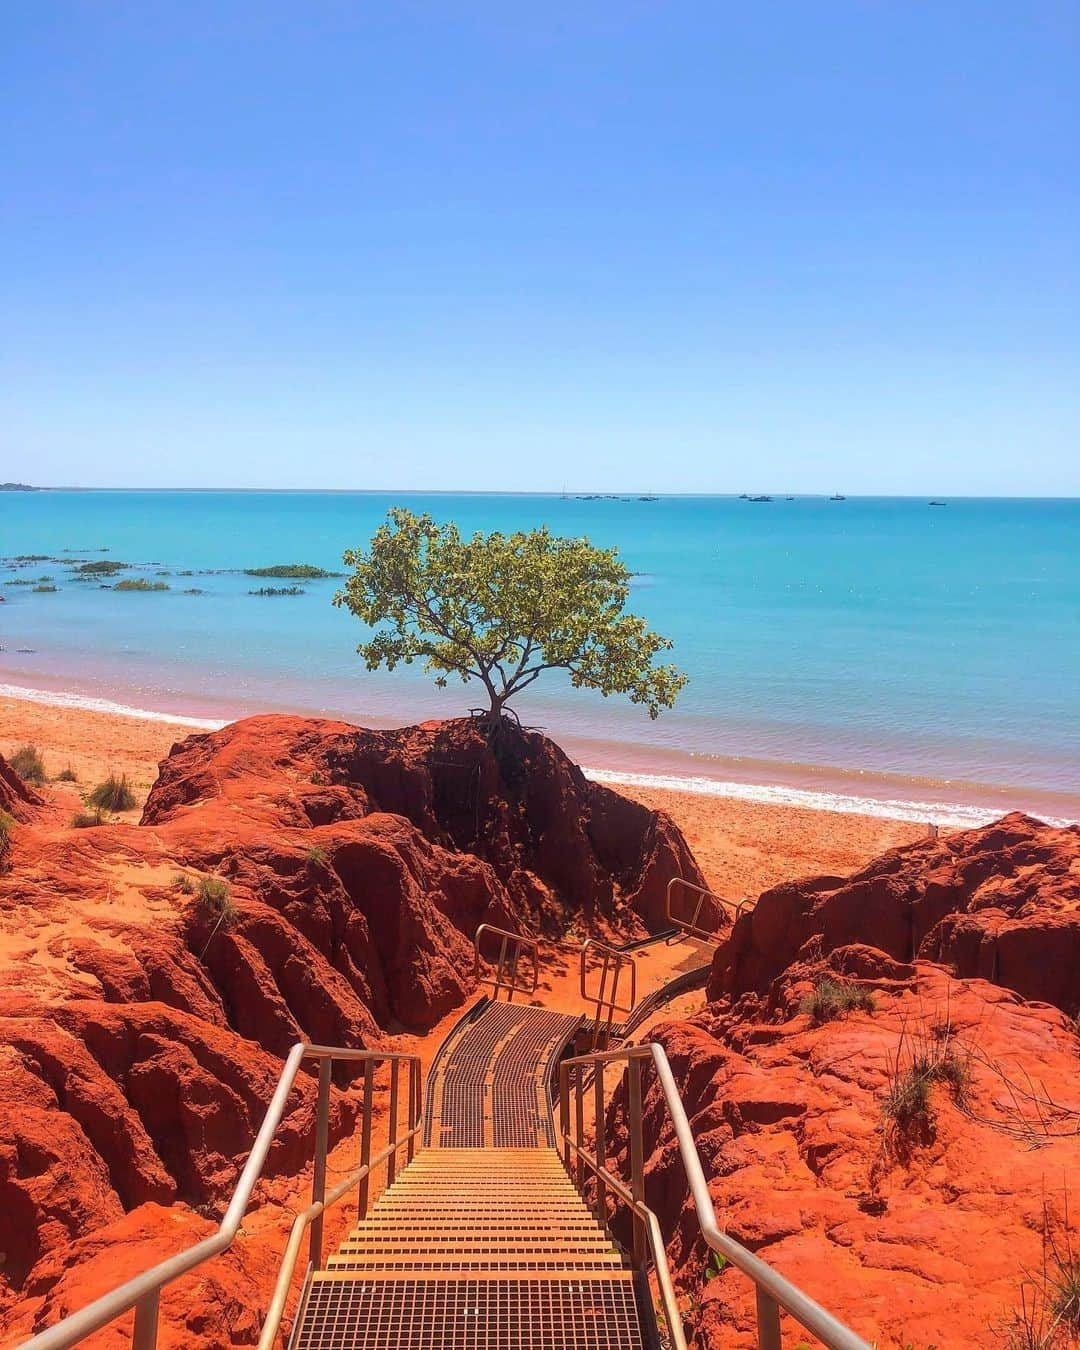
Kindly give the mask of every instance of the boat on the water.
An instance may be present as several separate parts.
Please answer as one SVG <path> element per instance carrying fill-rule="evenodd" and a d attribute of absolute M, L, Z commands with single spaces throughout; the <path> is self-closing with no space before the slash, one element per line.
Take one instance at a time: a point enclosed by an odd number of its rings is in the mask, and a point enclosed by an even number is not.
<path fill-rule="evenodd" d="M 773 498 L 769 495 L 765 494 L 751 494 L 746 498 L 749 502 L 756 503 L 765 503 L 772 502 Z"/>
<path fill-rule="evenodd" d="M 932 507 L 943 507 L 947 505 L 947 502 L 943 501 L 936 500 L 932 500 L 927 504 Z"/>
<path fill-rule="evenodd" d="M 834 501 L 845 501 L 847 496 L 837 493 L 833 495 L 827 500 Z"/>

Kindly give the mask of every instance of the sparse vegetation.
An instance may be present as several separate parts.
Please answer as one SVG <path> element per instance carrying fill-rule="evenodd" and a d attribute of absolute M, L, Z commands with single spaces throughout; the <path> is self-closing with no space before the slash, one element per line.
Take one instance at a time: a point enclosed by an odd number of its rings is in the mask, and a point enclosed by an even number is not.
<path fill-rule="evenodd" d="M 967 1104 L 970 1095 L 972 1076 L 969 1058 L 959 1056 L 950 1049 L 928 1069 L 932 1081 L 943 1083 L 949 1088 L 957 1105 L 962 1106 Z"/>
<path fill-rule="evenodd" d="M 945 1084 L 959 1108 L 967 1108 L 971 1094 L 972 1078 L 970 1050 L 961 1055 L 954 1050 L 951 1021 L 920 1035 L 910 1045 L 907 1029 L 902 1031 L 896 1053 L 890 1068 L 889 1087 L 882 1109 L 893 1140 L 907 1146 L 933 1136 L 935 1122 L 932 1100 L 933 1084 Z"/>
<path fill-rule="evenodd" d="M 99 809 L 92 811 L 79 811 L 72 816 L 71 827 L 77 829 L 96 827 L 108 823 L 108 818 L 105 812 Z"/>
<path fill-rule="evenodd" d="M 819 981 L 811 992 L 800 1001 L 799 1012 L 809 1015 L 815 1024 L 820 1025 L 844 1016 L 849 1012 L 857 1010 L 871 1013 L 875 1011 L 876 1003 L 873 991 L 861 986 L 841 984 L 831 979 L 826 978 Z"/>
<path fill-rule="evenodd" d="M 722 1274 L 729 1264 L 727 1258 L 720 1253 L 711 1250 L 706 1269 L 706 1278 L 712 1279 Z"/>
<path fill-rule="evenodd" d="M 88 795 L 86 801 L 89 806 L 111 812 L 122 812 L 132 809 L 136 804 L 137 800 L 126 775 L 119 777 L 111 773 L 106 780 L 95 787 Z"/>
<path fill-rule="evenodd" d="M 914 1135 L 927 1133 L 932 1127 L 933 1121 L 931 1106 L 931 1079 L 927 1074 L 922 1063 L 916 1063 L 892 1079 L 883 1107 L 884 1114 L 894 1127 L 905 1139 L 910 1140 Z"/>
<path fill-rule="evenodd" d="M 55 777 L 55 781 L 62 782 L 78 782 L 76 771 L 69 765 L 59 772 Z"/>
<path fill-rule="evenodd" d="M 327 860 L 327 854 L 325 849 L 319 846 L 315 846 L 310 849 L 307 854 L 307 861 L 313 865 L 317 866 L 321 866 L 325 864 Z"/>
<path fill-rule="evenodd" d="M 230 884 L 223 878 L 212 875 L 203 875 L 194 888 L 197 901 L 201 906 L 217 914 L 223 914 L 230 910 L 234 917 L 236 911 L 231 899 Z"/>
<path fill-rule="evenodd" d="M 14 818 L 7 812 L 0 810 L 0 871 L 5 867 L 10 853 L 11 845 L 16 826 Z"/>
<path fill-rule="evenodd" d="M 256 596 L 300 596 L 306 593 L 303 588 L 297 585 L 286 587 L 264 587 L 254 590 L 249 590 L 249 595 Z"/>
<path fill-rule="evenodd" d="M 1020 1287 L 1020 1302 L 1000 1326 L 994 1328 L 1007 1350 L 1073 1350 L 1080 1345 L 1080 1257 L 1069 1220 L 1068 1195 L 1066 1190 L 1062 1222 L 1055 1219 L 1045 1198 L 1043 1202 L 1042 1255 L 1040 1269 L 1026 1272 Z"/>
<path fill-rule="evenodd" d="M 45 784 L 47 776 L 43 759 L 37 747 L 31 744 L 25 744 L 17 749 L 9 758 L 8 762 L 11 768 L 26 782 L 38 785 Z"/>
<path fill-rule="evenodd" d="M 191 878 L 185 873 L 178 873 L 174 878 L 174 887 L 183 894 L 192 894 L 195 890 L 195 884 Z"/>
<path fill-rule="evenodd" d="M 245 569 L 245 576 L 310 580 L 339 577 L 345 574 L 338 572 L 334 572 L 308 564 L 293 563 L 275 565 L 267 567 Z"/>
<path fill-rule="evenodd" d="M 162 592 L 171 589 L 167 583 L 159 581 L 150 581 L 144 578 L 127 578 L 117 582 L 113 589 L 117 591 L 150 592 Z"/>
<path fill-rule="evenodd" d="M 223 878 L 211 875 L 202 875 L 194 888 L 195 904 L 210 916 L 217 916 L 200 954 L 200 960 L 204 957 L 213 938 L 221 928 L 228 928 L 239 918 L 239 912 L 231 897 L 231 890 L 228 882 Z"/>

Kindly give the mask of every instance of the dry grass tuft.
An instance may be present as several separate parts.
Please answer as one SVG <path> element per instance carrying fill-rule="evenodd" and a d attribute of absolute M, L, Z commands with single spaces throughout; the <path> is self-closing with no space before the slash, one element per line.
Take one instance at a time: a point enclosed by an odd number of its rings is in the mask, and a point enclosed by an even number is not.
<path fill-rule="evenodd" d="M 122 812 L 132 809 L 138 802 L 125 774 L 118 778 L 113 773 L 106 780 L 95 787 L 88 795 L 86 801 L 89 806 L 111 812 Z"/>
<path fill-rule="evenodd" d="M 25 744 L 17 749 L 8 760 L 10 767 L 26 782 L 41 786 L 47 781 L 47 777 L 43 758 L 37 747 L 31 744 Z"/>
<path fill-rule="evenodd" d="M 817 1026 L 842 1017 L 852 1011 L 875 1012 L 876 1002 L 873 991 L 861 986 L 843 984 L 828 978 L 819 981 L 811 992 L 800 1001 L 798 1012 L 809 1015 Z"/>

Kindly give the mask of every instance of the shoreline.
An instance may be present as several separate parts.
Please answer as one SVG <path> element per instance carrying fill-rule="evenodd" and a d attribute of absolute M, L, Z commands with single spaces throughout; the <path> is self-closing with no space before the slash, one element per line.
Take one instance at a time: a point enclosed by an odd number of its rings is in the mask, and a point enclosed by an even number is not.
<path fill-rule="evenodd" d="M 655 752 L 651 770 L 625 766 L 627 747 L 621 745 L 614 766 L 588 763 L 589 757 L 604 758 L 604 745 L 570 736 L 559 738 L 591 780 L 622 788 L 760 805 L 950 828 L 968 828 L 987 824 L 1011 810 L 1022 810 L 1054 826 L 1069 826 L 1080 820 L 1080 803 L 1075 816 L 1048 812 L 1032 799 L 1044 794 L 1005 789 L 965 788 L 949 783 L 919 782 L 919 796 L 903 793 L 904 780 L 889 781 L 885 775 L 870 775 L 793 764 L 786 766 L 788 781 L 764 782 L 684 771 L 698 768 L 697 763 L 677 764 L 671 752 Z M 232 716 L 210 717 L 141 706 L 72 690 L 0 682 L 0 698 L 65 711 L 180 728 L 188 732 L 215 730 L 245 716 L 273 711 L 354 721 L 330 712 L 298 708 L 257 708 L 235 711 Z M 397 724 L 381 715 L 358 723 L 388 728 L 409 723 L 408 717 Z M 869 787 L 876 778 L 879 792 L 850 790 L 855 786 Z M 724 767 L 746 771 L 743 763 L 735 760 Z M 662 759 L 668 772 L 653 771 Z M 986 800 L 1001 793 L 1001 803 Z M 982 796 L 982 801 L 964 799 Z"/>
<path fill-rule="evenodd" d="M 847 875 L 888 849 L 926 837 L 927 824 L 766 800 L 761 801 L 682 790 L 678 779 L 661 786 L 620 782 L 618 791 L 652 809 L 665 811 L 681 829 L 712 890 L 732 898 L 755 897 L 769 887 L 796 877 L 814 874 Z M 81 809 L 86 791 L 111 773 L 126 775 L 137 799 L 135 807 L 120 818 L 136 825 L 144 801 L 158 775 L 159 765 L 174 744 L 222 720 L 187 716 L 172 720 L 161 709 L 146 716 L 136 706 L 97 699 L 92 706 L 71 692 L 22 690 L 23 697 L 13 695 L 11 686 L 0 686 L 0 752 L 6 756 L 22 744 L 34 744 L 43 756 L 48 780 L 42 790 L 54 820 L 61 828 Z M 58 781 L 57 774 L 70 767 L 76 781 Z M 600 779 L 605 770 L 592 771 Z"/>

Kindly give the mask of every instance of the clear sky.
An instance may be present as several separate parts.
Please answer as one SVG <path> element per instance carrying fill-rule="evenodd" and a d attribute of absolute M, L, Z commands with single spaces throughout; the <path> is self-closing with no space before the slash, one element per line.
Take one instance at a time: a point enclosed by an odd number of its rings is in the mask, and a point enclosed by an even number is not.
<path fill-rule="evenodd" d="M 831 0 L 488 3 L 177 0 L 7 0 L 0 54 L 0 476 L 45 484 L 485 489 L 1080 494 L 1080 5 L 1032 0 Z"/>

